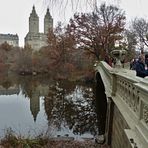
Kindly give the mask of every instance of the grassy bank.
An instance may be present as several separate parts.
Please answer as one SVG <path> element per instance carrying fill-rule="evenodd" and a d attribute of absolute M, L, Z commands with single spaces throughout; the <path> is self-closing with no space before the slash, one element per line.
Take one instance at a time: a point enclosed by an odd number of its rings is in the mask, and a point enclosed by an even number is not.
<path fill-rule="evenodd" d="M 54 138 L 50 138 L 46 135 L 41 134 L 33 138 L 29 137 L 26 138 L 22 136 L 18 135 L 11 130 L 12 129 L 8 129 L 4 137 L 1 139 L 0 144 L 0 148 L 94 148 L 96 147 L 96 143 L 95 142 L 91 140 L 77 141 L 72 138 L 68 137 L 63 138 L 61 137 Z"/>

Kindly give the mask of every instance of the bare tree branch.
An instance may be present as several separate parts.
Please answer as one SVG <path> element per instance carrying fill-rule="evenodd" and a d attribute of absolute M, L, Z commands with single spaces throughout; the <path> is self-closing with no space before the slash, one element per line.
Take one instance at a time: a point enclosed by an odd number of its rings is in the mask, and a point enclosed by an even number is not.
<path fill-rule="evenodd" d="M 132 23 L 132 27 L 136 34 L 139 41 L 140 42 L 146 44 L 144 45 L 148 47 L 148 22 L 143 18 L 135 18 L 133 22 Z"/>

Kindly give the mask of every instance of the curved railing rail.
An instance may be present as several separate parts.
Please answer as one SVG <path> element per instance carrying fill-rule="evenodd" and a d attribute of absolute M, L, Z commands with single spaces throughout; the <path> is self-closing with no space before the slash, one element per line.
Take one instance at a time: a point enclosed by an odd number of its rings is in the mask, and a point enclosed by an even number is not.
<path fill-rule="evenodd" d="M 97 73 L 98 72 L 99 72 L 103 81 L 104 84 L 107 97 L 111 97 L 117 106 L 127 122 L 132 131 L 134 131 L 136 135 L 140 138 L 142 142 L 145 146 L 148 145 L 148 78 L 141 78 L 136 76 L 134 71 L 121 68 L 112 68 L 106 63 L 102 61 L 100 62 L 99 62 L 95 68 Z"/>

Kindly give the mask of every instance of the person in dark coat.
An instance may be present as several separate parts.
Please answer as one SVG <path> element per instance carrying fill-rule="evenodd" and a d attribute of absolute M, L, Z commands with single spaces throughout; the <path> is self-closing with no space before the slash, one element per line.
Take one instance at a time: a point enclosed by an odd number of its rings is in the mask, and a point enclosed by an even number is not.
<path fill-rule="evenodd" d="M 142 77 L 143 78 L 147 76 L 148 76 L 148 70 L 145 70 L 144 58 L 142 56 L 140 57 L 139 58 L 136 64 L 136 76 Z"/>
<path fill-rule="evenodd" d="M 130 70 L 135 70 L 136 69 L 136 65 L 137 59 L 135 58 L 131 60 L 130 65 Z"/>

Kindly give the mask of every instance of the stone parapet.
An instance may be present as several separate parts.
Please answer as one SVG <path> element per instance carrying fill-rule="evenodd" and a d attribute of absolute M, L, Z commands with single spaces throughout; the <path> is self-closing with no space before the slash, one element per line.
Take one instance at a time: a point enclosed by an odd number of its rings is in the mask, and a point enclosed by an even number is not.
<path fill-rule="evenodd" d="M 138 148 L 146 148 L 148 144 L 148 78 L 143 78 L 145 79 L 136 76 L 134 71 L 121 68 L 120 69 L 116 68 L 112 68 L 104 62 L 99 62 L 96 67 L 96 72 L 99 72 L 101 76 L 104 83 L 106 94 L 107 96 L 112 98 L 114 103 L 118 108 L 122 115 L 126 121 L 129 127 L 129 131 L 125 132 L 128 138 L 132 135 L 138 135 L 132 138 L 137 137 L 135 140 L 135 143 L 137 138 L 138 140 L 137 142 Z M 128 132 L 131 130 L 133 132 Z M 130 136 L 127 135 L 129 134 Z"/>

